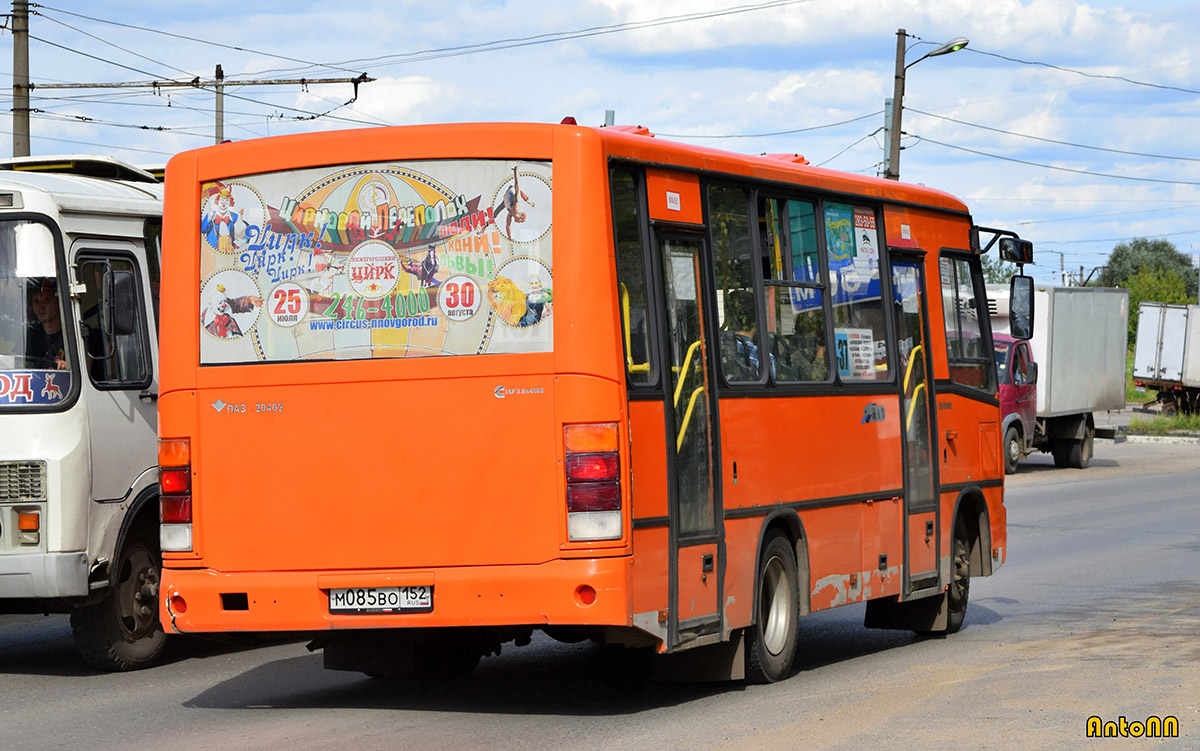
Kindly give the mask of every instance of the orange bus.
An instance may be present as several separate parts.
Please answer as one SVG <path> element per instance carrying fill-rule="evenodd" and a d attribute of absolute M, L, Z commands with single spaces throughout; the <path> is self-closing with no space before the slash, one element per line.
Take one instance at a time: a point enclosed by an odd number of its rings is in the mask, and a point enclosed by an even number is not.
<path fill-rule="evenodd" d="M 460 124 L 321 133 L 229 143 L 177 155 L 167 166 L 159 413 L 163 622 L 171 632 L 309 632 L 330 668 L 384 675 L 466 672 L 506 642 L 527 643 L 534 631 L 670 654 L 706 647 L 696 662 L 725 677 L 771 682 L 789 674 L 803 614 L 867 601 L 867 626 L 953 633 L 963 624 L 970 577 L 991 575 L 1005 560 L 1006 530 L 999 406 L 980 262 L 980 233 L 962 202 L 937 190 L 818 169 L 796 156 L 747 156 L 664 141 L 643 129 L 562 124 Z M 988 229 L 1007 258 L 1029 261 L 1030 245 L 1011 234 Z"/>

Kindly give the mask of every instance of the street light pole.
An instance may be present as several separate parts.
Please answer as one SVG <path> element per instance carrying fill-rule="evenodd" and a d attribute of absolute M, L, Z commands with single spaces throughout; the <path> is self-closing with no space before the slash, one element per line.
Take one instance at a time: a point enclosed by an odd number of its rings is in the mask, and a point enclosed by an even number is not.
<path fill-rule="evenodd" d="M 969 40 L 964 37 L 959 37 L 941 46 L 919 58 L 912 63 L 905 65 L 905 42 L 907 35 L 905 29 L 898 29 L 897 34 L 897 44 L 894 91 L 891 103 L 892 111 L 889 138 L 889 151 L 884 178 L 895 180 L 899 180 L 899 162 L 900 150 L 902 101 L 905 85 L 905 75 L 906 69 L 927 58 L 948 54 L 962 49 L 967 46 Z"/>

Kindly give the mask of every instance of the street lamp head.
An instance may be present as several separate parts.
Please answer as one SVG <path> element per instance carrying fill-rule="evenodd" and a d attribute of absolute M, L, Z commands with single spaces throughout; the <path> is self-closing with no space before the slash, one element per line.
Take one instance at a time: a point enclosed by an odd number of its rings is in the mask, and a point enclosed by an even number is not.
<path fill-rule="evenodd" d="M 927 53 L 911 63 L 904 66 L 904 70 L 927 58 L 937 56 L 953 53 L 967 47 L 969 40 L 963 36 L 950 41 Z"/>
<path fill-rule="evenodd" d="M 947 54 L 958 51 L 966 47 L 970 41 L 964 37 L 958 37 L 928 53 L 925 57 L 932 57 Z"/>

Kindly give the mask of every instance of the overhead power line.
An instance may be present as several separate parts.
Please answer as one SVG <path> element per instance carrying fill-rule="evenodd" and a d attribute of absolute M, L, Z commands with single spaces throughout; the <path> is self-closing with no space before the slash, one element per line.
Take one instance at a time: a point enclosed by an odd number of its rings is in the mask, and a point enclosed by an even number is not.
<path fill-rule="evenodd" d="M 44 136 L 34 136 L 42 140 L 97 147 L 108 149 L 115 148 L 128 151 L 166 156 L 174 156 L 176 152 L 168 152 L 144 149 L 126 146 L 117 146 L 115 147 L 111 144 L 106 144 Z M 12 131 L 0 130 L 0 134 L 12 135 Z"/>
<path fill-rule="evenodd" d="M 870 138 L 883 130 L 882 126 L 874 131 L 863 136 L 844 148 L 833 156 L 813 166 L 821 167 L 831 162 L 838 157 L 845 153 L 858 144 Z"/>
<path fill-rule="evenodd" d="M 1191 157 L 1171 155 L 1165 155 L 1113 149 L 1064 141 L 1014 132 L 934 114 L 908 107 L 904 107 L 907 111 L 942 120 L 1002 134 L 1054 144 L 1124 155 L 1135 156 L 1158 159 L 1200 162 L 1200 157 Z"/>
<path fill-rule="evenodd" d="M 187 71 L 183 70 L 170 65 L 160 60 L 155 59 L 118 45 L 110 41 L 68 24 L 45 14 L 36 14 L 43 18 L 66 28 L 121 51 L 139 58 L 148 62 L 159 64 L 176 72 L 185 75 L 192 75 Z"/>
<path fill-rule="evenodd" d="M 1001 59 L 1019 64 L 1031 66 L 1039 66 L 1071 73 L 1082 76 L 1093 78 L 1121 81 L 1135 85 L 1153 88 L 1178 91 L 1193 94 L 1200 94 L 1200 90 L 1195 90 L 1186 88 L 1140 81 L 1123 76 L 1092 73 L 1040 61 L 1028 61 L 978 49 L 973 47 L 964 47 L 965 51 Z"/>
<path fill-rule="evenodd" d="M 669 16 L 646 20 L 591 27 L 565 32 L 554 32 L 467 45 L 431 49 L 373 57 L 340 61 L 337 65 L 348 65 L 354 63 L 372 63 L 372 68 L 378 68 L 418 61 L 424 61 L 545 44 L 556 42 L 644 29 L 727 16 L 787 6 L 814 2 L 818 0 L 771 0 L 767 2 L 737 6 L 719 10 Z M 288 72 L 284 71 L 262 71 L 258 75 L 268 72 Z"/>
<path fill-rule="evenodd" d="M 54 7 L 31 3 L 30 7 L 51 11 L 99 23 L 156 34 L 187 41 L 200 43 L 221 48 L 270 57 L 290 62 L 301 63 L 312 67 L 337 69 L 347 72 L 359 72 L 346 68 L 342 68 L 335 65 L 309 61 L 254 49 L 226 44 L 146 27 L 137 26 L 89 16 Z"/>
<path fill-rule="evenodd" d="M 686 134 L 656 133 L 660 136 L 670 138 L 695 139 L 724 139 L 757 138 L 774 136 L 787 135 L 830 128 L 853 123 L 876 117 L 882 114 L 882 109 L 868 114 L 842 121 L 820 125 L 788 130 L 764 133 L 712 135 Z"/>
<path fill-rule="evenodd" d="M 667 16 L 648 20 L 590 27 L 571 31 L 557 32 L 498 40 L 468 45 L 463 45 L 327 63 L 311 61 L 181 35 L 150 28 L 115 22 L 44 5 L 31 4 L 31 6 L 96 22 L 158 34 L 228 49 L 251 53 L 302 64 L 308 68 L 327 68 L 355 72 L 346 65 L 361 63 L 373 63 L 376 68 L 413 62 L 494 51 L 649 28 L 708 19 L 812 2 L 817 0 L 771 0 L 766 2 L 736 6 L 719 10 Z M 287 69 L 277 68 L 246 74 L 255 76 L 270 73 L 288 73 L 304 69 Z"/>
<path fill-rule="evenodd" d="M 1124 242 L 1129 241 L 1137 237 L 1152 238 L 1168 237 L 1186 235 L 1200 233 L 1200 229 L 1181 231 L 1168 233 L 1148 234 L 1139 235 L 1135 237 L 1105 238 L 1093 239 L 1067 240 L 1042 240 L 1037 244 L 1046 245 L 1064 245 L 1090 243 L 1105 242 Z"/>
<path fill-rule="evenodd" d="M 948 148 L 1000 160 L 1023 164 L 1031 166 L 1097 177 L 1164 184 L 1200 186 L 1200 182 L 1160 179 L 1098 172 L 1087 170 L 1044 164 L 990 153 L 946 143 L 918 135 L 914 135 L 919 141 L 931 143 Z"/>

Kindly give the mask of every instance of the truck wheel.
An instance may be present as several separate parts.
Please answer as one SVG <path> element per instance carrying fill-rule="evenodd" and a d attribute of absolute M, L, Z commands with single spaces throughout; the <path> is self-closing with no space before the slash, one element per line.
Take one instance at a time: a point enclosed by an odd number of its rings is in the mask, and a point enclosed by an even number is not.
<path fill-rule="evenodd" d="M 799 601 L 798 578 L 794 547 L 782 533 L 775 532 L 768 537 L 762 552 L 757 584 L 757 617 L 755 623 L 746 629 L 746 679 L 752 683 L 772 683 L 786 678 L 792 668 L 798 637 Z"/>
<path fill-rule="evenodd" d="M 1016 472 L 1018 463 L 1021 458 L 1022 452 L 1022 444 L 1020 432 L 1015 426 L 1009 426 L 1005 434 L 1004 447 L 1005 455 L 1004 462 L 1006 474 L 1012 474 Z"/>
<path fill-rule="evenodd" d="M 1066 466 L 1081 469 L 1087 468 L 1093 453 L 1094 437 L 1094 429 L 1089 425 L 1086 430 L 1084 438 L 1065 442 L 1067 448 L 1066 453 Z"/>
<path fill-rule="evenodd" d="M 1069 466 L 1071 442 L 1065 439 L 1053 439 L 1050 446 L 1055 465 L 1057 467 L 1064 468 Z"/>
<path fill-rule="evenodd" d="M 78 608 L 72 612 L 70 620 L 77 647 L 86 661 L 95 666 L 106 670 L 125 671 L 151 666 L 161 654 L 165 641 L 165 635 L 158 617 L 158 594 L 161 568 L 160 555 L 156 547 L 138 536 L 127 541 L 114 562 L 110 584 L 104 598 L 98 603 Z"/>

